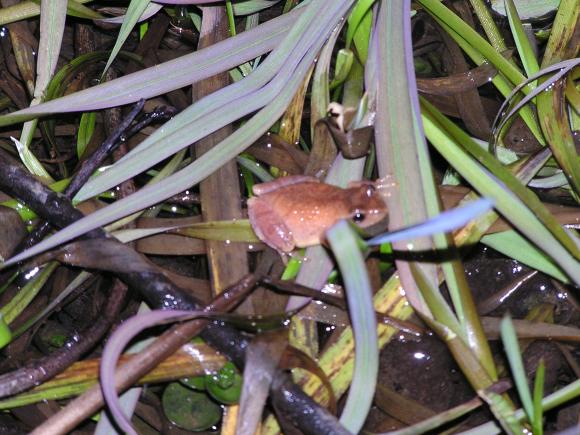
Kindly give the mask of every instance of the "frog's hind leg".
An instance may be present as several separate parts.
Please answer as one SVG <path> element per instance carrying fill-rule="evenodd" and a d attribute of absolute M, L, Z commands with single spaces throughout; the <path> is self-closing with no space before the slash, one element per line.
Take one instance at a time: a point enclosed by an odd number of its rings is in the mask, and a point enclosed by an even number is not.
<path fill-rule="evenodd" d="M 251 225 L 258 238 L 271 247 L 281 253 L 287 253 L 292 251 L 295 247 L 295 243 L 291 232 L 277 213 L 273 211 L 269 204 L 256 198 L 251 198 L 248 202 L 248 214 Z"/>

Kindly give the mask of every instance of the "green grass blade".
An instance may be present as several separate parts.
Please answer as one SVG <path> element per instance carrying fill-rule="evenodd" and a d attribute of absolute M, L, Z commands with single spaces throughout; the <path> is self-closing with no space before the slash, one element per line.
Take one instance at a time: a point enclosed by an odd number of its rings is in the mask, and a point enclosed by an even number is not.
<path fill-rule="evenodd" d="M 513 376 L 520 400 L 527 415 L 528 421 L 533 422 L 534 411 L 532 399 L 527 380 L 521 356 L 520 349 L 516 334 L 509 316 L 505 316 L 501 323 L 501 336 L 504 347 L 504 351 L 506 352 L 511 370 Z"/>
<path fill-rule="evenodd" d="M 57 63 L 63 37 L 66 18 L 66 0 L 56 0 L 49 2 L 43 2 L 41 6 L 40 34 L 37 67 L 37 76 L 34 95 L 35 99 L 41 99 L 56 68 Z"/>
<path fill-rule="evenodd" d="M 526 34 L 518 14 L 518 12 L 513 0 L 504 0 L 508 18 L 513 37 L 522 63 L 528 77 L 531 76 L 539 71 L 539 65 L 534 53 L 534 51 Z"/>
<path fill-rule="evenodd" d="M 570 126 L 565 94 L 565 81 L 559 81 L 553 85 L 550 90 L 539 95 L 537 99 L 538 112 L 540 123 L 554 156 L 568 179 L 571 187 L 574 191 L 576 195 L 580 195 L 580 157 L 577 152 L 573 133 Z"/>
<path fill-rule="evenodd" d="M 96 121 L 96 112 L 84 112 L 79 123 L 77 138 L 77 144 L 76 149 L 79 160 L 83 157 L 85 151 L 91 139 L 94 132 Z"/>
<path fill-rule="evenodd" d="M 33 153 L 30 151 L 29 147 L 24 144 L 15 138 L 10 138 L 14 143 L 21 159 L 26 168 L 33 174 L 39 177 L 46 184 L 50 184 L 55 183 L 53 179 Z M 29 133 L 36 127 L 36 122 L 30 120 L 23 128 L 23 134 L 27 133 L 27 137 L 31 137 L 33 133 Z"/>
<path fill-rule="evenodd" d="M 85 3 L 85 1 L 73 0 L 68 0 L 67 7 L 67 14 L 71 16 L 79 18 L 92 19 L 100 19 L 104 17 L 92 9 L 85 6 L 81 3 Z"/>
<path fill-rule="evenodd" d="M 103 72 L 100 79 L 102 79 L 119 52 L 121 48 L 141 16 L 149 5 L 151 0 L 131 0 L 131 1 L 127 10 L 122 24 L 114 46 Z"/>
<path fill-rule="evenodd" d="M 252 229 L 249 220 L 245 219 L 239 219 L 232 221 L 210 221 L 191 225 L 186 228 L 180 229 L 173 232 L 180 234 L 186 235 L 193 238 L 198 238 L 208 240 L 217 240 L 233 242 L 257 242 L 259 241 Z"/>
<path fill-rule="evenodd" d="M 474 399 L 454 407 L 425 420 L 407 427 L 389 432 L 389 435 L 414 435 L 432 432 L 442 426 L 468 414 L 481 406 L 483 402 L 476 398 Z"/>
<path fill-rule="evenodd" d="M 580 64 L 580 60 L 575 59 L 564 61 L 542 69 L 522 83 L 512 89 L 510 93 L 506 95 L 506 98 L 498 112 L 498 116 L 494 122 L 494 130 L 499 131 L 510 120 L 512 116 L 520 110 L 525 110 L 525 105 L 551 86 L 555 82 L 570 72 L 576 66 Z M 506 109 L 516 94 L 524 89 L 528 84 L 545 75 L 552 72 L 556 72 L 549 80 L 544 82 L 535 88 L 512 108 L 507 115 L 504 116 Z M 501 116 L 501 122 L 498 121 Z"/>
<path fill-rule="evenodd" d="M 363 256 L 360 250 L 356 234 L 346 221 L 341 221 L 328 230 L 326 235 L 332 250 L 336 258 L 346 289 L 346 294 L 355 342 L 355 355 L 353 376 L 346 403 L 340 418 L 340 423 L 353 433 L 358 433 L 362 428 L 372 404 L 378 373 L 379 355 L 376 318 L 373 303 L 372 292 Z"/>
<path fill-rule="evenodd" d="M 488 5 L 482 0 L 470 0 L 469 2 L 478 18 L 481 25 L 492 46 L 499 52 L 503 51 L 507 48 L 502 34 L 488 8 Z"/>
<path fill-rule="evenodd" d="M 49 263 L 39 272 L 31 279 L 27 283 L 9 302 L 0 309 L 0 314 L 8 325 L 13 322 L 39 293 L 46 282 L 60 263 L 54 261 Z"/>
<path fill-rule="evenodd" d="M 359 0 L 349 16 L 348 21 L 348 25 L 346 35 L 346 48 L 349 48 L 353 40 L 355 34 L 361 24 L 366 16 L 370 14 L 370 9 L 376 0 Z M 362 59 L 366 59 L 365 55 Z"/>
<path fill-rule="evenodd" d="M 534 383 L 533 398 L 533 411 L 534 415 L 532 423 L 533 434 L 543 435 L 543 419 L 542 402 L 544 389 L 545 367 L 543 359 L 539 363 L 537 369 Z"/>

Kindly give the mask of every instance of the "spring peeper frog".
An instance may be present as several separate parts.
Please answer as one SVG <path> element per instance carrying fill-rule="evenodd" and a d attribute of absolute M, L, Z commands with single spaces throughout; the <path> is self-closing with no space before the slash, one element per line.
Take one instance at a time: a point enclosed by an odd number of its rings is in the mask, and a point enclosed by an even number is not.
<path fill-rule="evenodd" d="M 387 207 L 376 190 L 372 182 L 355 182 L 345 189 L 320 182 L 317 178 L 306 176 L 287 176 L 274 181 L 255 185 L 252 190 L 256 196 L 248 200 L 248 211 L 250 222 L 256 234 L 262 241 L 282 254 L 290 252 L 296 248 L 305 247 L 320 244 L 326 230 L 341 219 L 350 219 L 363 228 L 376 224 L 388 216 Z"/>

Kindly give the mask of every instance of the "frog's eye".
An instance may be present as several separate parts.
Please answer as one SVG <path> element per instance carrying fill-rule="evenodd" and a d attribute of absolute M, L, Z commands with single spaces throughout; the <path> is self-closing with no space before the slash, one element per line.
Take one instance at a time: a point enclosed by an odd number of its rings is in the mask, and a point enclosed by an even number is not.
<path fill-rule="evenodd" d="M 360 212 L 356 212 L 353 217 L 352 219 L 355 223 L 359 223 L 364 221 L 366 215 Z"/>

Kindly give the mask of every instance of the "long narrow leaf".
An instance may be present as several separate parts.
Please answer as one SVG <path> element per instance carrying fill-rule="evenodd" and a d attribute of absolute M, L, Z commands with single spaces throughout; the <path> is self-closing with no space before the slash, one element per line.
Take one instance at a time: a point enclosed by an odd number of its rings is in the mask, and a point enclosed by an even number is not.
<path fill-rule="evenodd" d="M 521 60 L 528 77 L 538 72 L 539 66 L 533 50 L 522 25 L 514 0 L 504 0 L 507 14 L 513 37 Z"/>
<path fill-rule="evenodd" d="M 131 103 L 143 98 L 148 98 L 166 93 L 227 70 L 267 52 L 277 46 L 304 9 L 300 8 L 278 18 L 270 20 L 258 27 L 216 44 L 211 47 L 147 69 L 34 107 L 22 110 L 0 117 L 0 126 L 13 124 L 49 114 L 90 111 Z"/>
<path fill-rule="evenodd" d="M 512 374 L 514 378 L 520 400 L 530 422 L 534 422 L 534 410 L 532 398 L 528 385 L 517 338 L 513 325 L 509 316 L 503 318 L 501 325 L 501 336 L 505 351 L 508 358 Z"/>
<path fill-rule="evenodd" d="M 112 187 L 140 173 L 183 148 L 213 132 L 263 107 L 275 98 L 282 90 L 296 65 L 312 45 L 320 39 L 320 32 L 328 32 L 328 22 L 336 23 L 336 15 L 327 10 L 324 19 L 315 20 L 314 16 L 319 10 L 320 5 L 315 2 L 308 7 L 305 15 L 293 26 L 292 30 L 261 66 L 249 76 L 200 100 L 165 124 L 164 128 L 158 130 L 102 175 L 88 182 L 76 196 L 77 200 L 87 199 Z M 309 32 L 305 32 L 310 24 Z"/>
<path fill-rule="evenodd" d="M 371 287 L 363 257 L 358 246 L 356 235 L 346 221 L 341 221 L 325 233 L 332 250 L 337 260 L 346 289 L 346 293 L 355 341 L 355 350 L 354 369 L 352 381 L 346 403 L 340 421 L 350 432 L 357 433 L 361 430 L 371 406 L 377 381 L 379 357 L 376 317 L 374 311 Z"/>
<path fill-rule="evenodd" d="M 321 40 L 317 45 L 307 53 L 291 76 L 290 80 L 278 97 L 255 115 L 244 125 L 209 152 L 203 155 L 192 164 L 155 185 L 145 187 L 138 192 L 96 212 L 80 220 L 5 263 L 4 267 L 44 251 L 79 236 L 92 229 L 102 226 L 149 206 L 153 205 L 198 183 L 218 168 L 241 152 L 260 137 L 283 113 L 312 63 L 321 45 Z M 330 18 L 327 30 L 328 34 L 340 18 L 349 8 L 351 1 L 343 0 L 339 5 L 337 1 L 336 15 Z"/>
<path fill-rule="evenodd" d="M 113 49 L 102 74 L 102 78 L 116 57 L 122 46 L 138 21 L 150 4 L 150 0 L 131 0 L 131 1 L 127 10 Z"/>
<path fill-rule="evenodd" d="M 46 89 L 51 78 L 54 73 L 58 61 L 64 30 L 66 18 L 66 0 L 56 0 L 53 2 L 42 2 L 41 7 L 40 34 L 39 50 L 37 62 L 37 74 L 34 92 L 34 97 L 30 106 L 36 106 L 42 102 Z M 42 165 L 28 149 L 37 126 L 36 121 L 31 121 L 24 124 L 20 139 L 20 144 L 16 143 L 20 155 L 28 169 L 35 174 L 40 176 L 48 183 L 52 183 L 53 180 Z M 33 166 L 34 171 L 31 170 Z"/>

